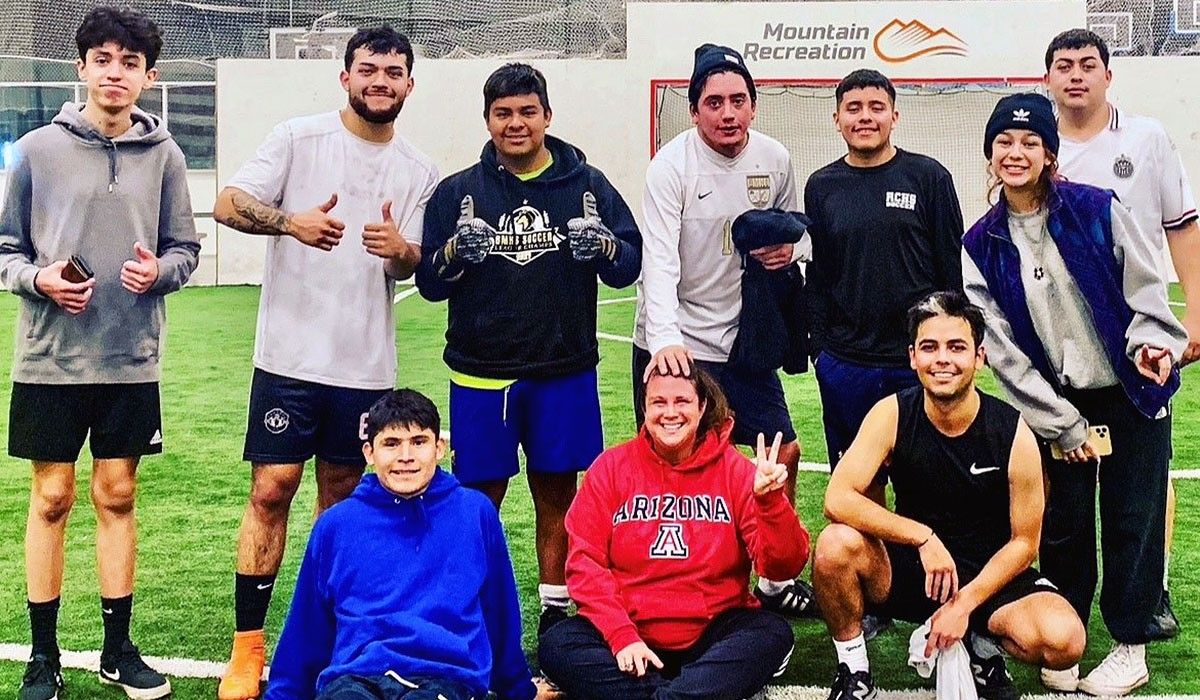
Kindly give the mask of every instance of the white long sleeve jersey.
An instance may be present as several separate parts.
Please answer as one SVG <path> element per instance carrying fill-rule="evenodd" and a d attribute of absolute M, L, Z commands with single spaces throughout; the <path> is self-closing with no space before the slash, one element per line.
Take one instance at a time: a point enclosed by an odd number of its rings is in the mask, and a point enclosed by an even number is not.
<path fill-rule="evenodd" d="M 734 159 L 723 156 L 705 144 L 696 129 L 689 129 L 666 144 L 656 155 L 648 168 L 644 195 L 643 272 L 637 288 L 638 304 L 634 341 L 637 346 L 654 353 L 669 345 L 684 345 L 700 360 L 726 362 L 737 332 L 741 306 L 741 260 L 732 242 L 732 222 L 742 213 L 753 208 L 776 208 L 793 211 L 798 207 L 790 155 L 779 141 L 751 129 L 747 146 Z M 806 233 L 792 259 L 807 261 L 811 255 L 811 243 Z"/>

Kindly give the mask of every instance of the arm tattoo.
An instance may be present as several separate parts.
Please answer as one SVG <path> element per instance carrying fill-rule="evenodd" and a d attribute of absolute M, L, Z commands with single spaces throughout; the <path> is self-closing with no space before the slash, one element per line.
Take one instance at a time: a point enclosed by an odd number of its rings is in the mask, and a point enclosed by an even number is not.
<path fill-rule="evenodd" d="M 263 203 L 243 191 L 234 191 L 231 197 L 231 202 L 235 215 L 220 223 L 230 226 L 246 233 L 269 235 L 288 235 L 287 227 L 289 218 L 287 214 Z"/>

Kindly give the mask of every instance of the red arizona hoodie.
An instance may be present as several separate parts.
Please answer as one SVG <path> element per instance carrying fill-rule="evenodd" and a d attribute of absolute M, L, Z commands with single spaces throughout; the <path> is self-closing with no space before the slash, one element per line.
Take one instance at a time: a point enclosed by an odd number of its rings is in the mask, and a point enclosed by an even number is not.
<path fill-rule="evenodd" d="M 603 452 L 587 472 L 581 488 L 565 519 L 570 541 L 565 577 L 580 613 L 599 629 L 614 654 L 639 639 L 655 649 L 680 650 L 694 644 L 714 617 L 729 609 L 758 607 L 758 601 L 748 592 L 752 560 L 759 575 L 776 581 L 797 577 L 808 559 L 809 536 L 781 488 L 758 498 L 753 492 L 755 466 L 729 443 L 732 420 L 717 434 L 710 431 L 690 458 L 673 466 L 653 452 L 648 432 Z"/>

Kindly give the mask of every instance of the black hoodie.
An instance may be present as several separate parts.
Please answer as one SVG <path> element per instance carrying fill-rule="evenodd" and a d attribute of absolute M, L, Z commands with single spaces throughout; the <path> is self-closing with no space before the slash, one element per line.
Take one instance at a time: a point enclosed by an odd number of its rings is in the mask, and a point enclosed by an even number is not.
<path fill-rule="evenodd" d="M 431 301 L 449 300 L 444 362 L 453 370 L 473 376 L 503 379 L 543 378 L 569 375 L 596 367 L 599 360 L 596 335 L 597 274 L 610 287 L 624 287 L 634 283 L 640 272 L 642 238 L 627 204 L 599 170 L 587 164 L 583 152 L 568 143 L 547 135 L 546 144 L 554 159 L 550 169 L 532 180 L 523 181 L 500 165 L 493 143 L 485 144 L 480 162 L 441 181 L 426 209 L 421 260 L 415 279 L 421 295 Z M 499 232 L 494 249 L 480 265 L 463 265 L 463 274 L 451 282 L 438 276 L 433 265 L 434 254 L 452 237 L 465 210 L 467 217 L 480 217 Z M 583 216 L 583 199 L 588 191 L 595 197 L 600 218 L 620 241 L 615 262 L 600 258 L 584 263 L 573 260 L 567 238 L 567 220 Z"/>

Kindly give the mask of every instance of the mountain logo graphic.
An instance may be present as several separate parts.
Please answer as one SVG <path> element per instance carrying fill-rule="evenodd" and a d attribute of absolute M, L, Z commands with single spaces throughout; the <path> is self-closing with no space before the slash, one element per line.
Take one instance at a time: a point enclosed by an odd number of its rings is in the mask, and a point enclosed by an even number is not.
<path fill-rule="evenodd" d="M 918 20 L 903 22 L 899 19 L 894 19 L 875 34 L 873 45 L 876 53 L 883 61 L 891 63 L 902 63 L 919 57 L 931 55 L 966 56 L 968 47 L 965 41 L 945 28 L 932 29 Z"/>

